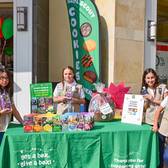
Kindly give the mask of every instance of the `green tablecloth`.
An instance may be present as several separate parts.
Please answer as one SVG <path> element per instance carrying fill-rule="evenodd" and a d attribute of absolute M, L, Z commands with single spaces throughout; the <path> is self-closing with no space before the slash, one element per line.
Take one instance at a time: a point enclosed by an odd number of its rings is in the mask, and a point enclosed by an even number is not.
<path fill-rule="evenodd" d="M 5 134 L 1 145 L 0 156 L 1 161 L 0 166 L 2 168 L 32 168 L 36 167 L 41 168 L 107 168 L 156 168 L 159 162 L 158 153 L 158 139 L 155 133 L 151 132 L 151 127 L 148 125 L 143 125 L 141 126 L 121 123 L 120 121 L 101 123 L 96 123 L 94 129 L 90 131 L 70 132 L 44 133 L 24 133 L 22 127 L 14 127 L 9 128 Z"/>

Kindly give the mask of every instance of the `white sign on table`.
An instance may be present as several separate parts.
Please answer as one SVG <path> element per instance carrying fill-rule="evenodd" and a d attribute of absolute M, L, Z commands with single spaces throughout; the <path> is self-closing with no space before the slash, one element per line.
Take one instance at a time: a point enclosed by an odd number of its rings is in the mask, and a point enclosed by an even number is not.
<path fill-rule="evenodd" d="M 126 94 L 125 94 L 123 107 L 122 118 L 121 122 L 135 124 L 141 125 L 142 123 L 143 114 L 144 100 L 142 95 Z"/>

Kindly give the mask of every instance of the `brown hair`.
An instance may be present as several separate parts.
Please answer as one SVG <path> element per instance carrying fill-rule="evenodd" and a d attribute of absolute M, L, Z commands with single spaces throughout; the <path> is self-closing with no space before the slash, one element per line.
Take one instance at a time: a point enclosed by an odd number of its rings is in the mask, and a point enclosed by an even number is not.
<path fill-rule="evenodd" d="M 142 77 L 142 86 L 141 87 L 145 86 L 147 89 L 148 86 L 145 80 L 147 74 L 152 73 L 155 77 L 155 83 L 154 87 L 157 87 L 159 83 L 159 78 L 155 70 L 151 68 L 149 68 L 145 70 Z"/>
<path fill-rule="evenodd" d="M 12 84 L 12 79 L 10 71 L 6 69 L 0 69 L 0 75 L 2 73 L 6 73 L 9 79 L 9 81 L 7 87 L 6 85 L 4 89 L 5 89 L 8 93 L 10 89 Z M 0 86 L 0 90 L 2 90 L 1 84 Z"/>
<path fill-rule="evenodd" d="M 75 71 L 73 67 L 69 66 L 68 66 L 64 68 L 63 67 L 62 74 L 62 83 L 64 87 L 64 73 L 65 69 L 68 69 L 72 71 L 74 75 L 74 80 L 76 80 L 75 75 Z"/>

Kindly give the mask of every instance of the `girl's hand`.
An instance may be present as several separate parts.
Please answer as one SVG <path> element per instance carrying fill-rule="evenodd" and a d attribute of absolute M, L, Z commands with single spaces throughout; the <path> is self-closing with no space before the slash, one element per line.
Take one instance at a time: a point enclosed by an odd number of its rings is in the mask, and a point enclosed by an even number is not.
<path fill-rule="evenodd" d="M 54 102 L 59 103 L 66 103 L 66 99 L 67 101 L 66 96 L 56 96 L 58 97 L 54 97 L 53 100 Z"/>
<path fill-rule="evenodd" d="M 157 132 L 158 130 L 158 125 L 156 124 L 154 124 L 152 128 L 153 133 L 154 132 Z"/>
<path fill-rule="evenodd" d="M 154 99 L 152 95 L 148 94 L 144 95 L 143 97 L 148 100 L 153 101 L 153 99 Z"/>
<path fill-rule="evenodd" d="M 12 113 L 12 110 L 8 108 L 4 109 L 0 111 L 1 115 L 9 114 Z"/>
<path fill-rule="evenodd" d="M 67 101 L 72 100 L 72 97 L 70 97 L 66 96 L 65 99 Z"/>
<path fill-rule="evenodd" d="M 60 96 L 60 102 L 66 103 L 65 102 L 67 101 L 67 97 L 65 96 Z"/>

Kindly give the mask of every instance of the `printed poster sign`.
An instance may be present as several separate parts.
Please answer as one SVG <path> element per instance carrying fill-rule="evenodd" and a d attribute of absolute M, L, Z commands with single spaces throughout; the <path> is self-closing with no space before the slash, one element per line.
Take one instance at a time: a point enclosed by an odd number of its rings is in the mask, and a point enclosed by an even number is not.
<path fill-rule="evenodd" d="M 31 99 L 31 109 L 32 113 L 40 113 L 53 112 L 54 108 L 53 110 L 53 98 L 52 87 L 52 83 L 38 83 L 36 84 L 32 84 L 30 85 Z"/>
<path fill-rule="evenodd" d="M 142 124 L 143 110 L 144 104 L 144 100 L 142 95 L 126 94 L 125 93 L 124 102 L 122 115 L 122 119 L 121 122 L 135 124 L 141 125 Z"/>
<path fill-rule="evenodd" d="M 76 74 L 75 74 L 77 82 L 83 85 L 87 99 L 90 99 L 92 94 L 92 89 L 93 91 L 94 87 L 93 83 L 97 83 L 100 79 L 100 64 L 99 37 L 99 21 L 97 12 L 96 8 L 94 4 L 91 0 L 67 0 L 67 7 L 68 11 L 72 42 L 73 56 L 73 61 L 74 67 Z"/>

